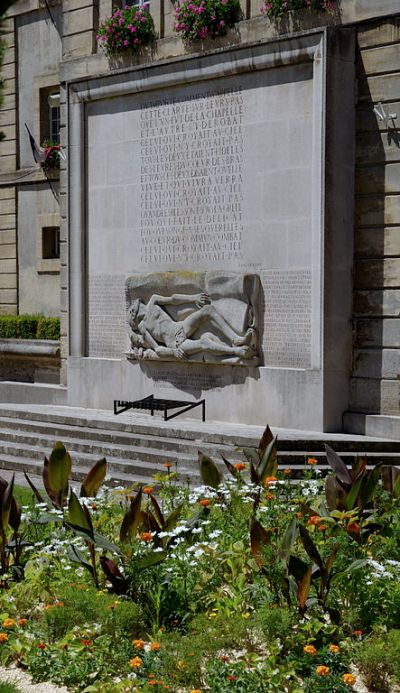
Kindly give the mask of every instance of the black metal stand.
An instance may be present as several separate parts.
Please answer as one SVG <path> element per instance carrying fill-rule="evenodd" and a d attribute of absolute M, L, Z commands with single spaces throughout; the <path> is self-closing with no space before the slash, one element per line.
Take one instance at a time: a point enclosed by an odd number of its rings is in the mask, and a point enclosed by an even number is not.
<path fill-rule="evenodd" d="M 190 402 L 186 401 L 155 398 L 153 394 L 140 400 L 132 401 L 128 401 L 114 400 L 114 414 L 117 415 L 131 409 L 138 409 L 150 411 L 152 416 L 154 415 L 154 411 L 164 411 L 164 420 L 167 421 L 172 419 L 198 406 L 202 406 L 202 421 L 205 422 L 205 398 L 196 402 Z M 181 410 L 169 415 L 168 416 L 168 411 L 174 409 L 179 409 Z"/>

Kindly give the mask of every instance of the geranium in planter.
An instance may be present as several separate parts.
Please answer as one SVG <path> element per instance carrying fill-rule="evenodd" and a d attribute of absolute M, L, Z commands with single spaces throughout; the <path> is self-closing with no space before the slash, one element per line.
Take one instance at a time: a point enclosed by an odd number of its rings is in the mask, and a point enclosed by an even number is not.
<path fill-rule="evenodd" d="M 314 12 L 326 12 L 334 9 L 336 5 L 335 0 L 271 0 L 269 1 L 264 1 L 261 7 L 261 12 L 272 17 L 280 17 L 291 11 L 294 11 L 304 9 L 308 9 Z"/>
<path fill-rule="evenodd" d="M 138 7 L 129 7 L 127 6 L 123 9 L 118 9 L 99 27 L 97 39 L 107 55 L 111 57 L 123 53 L 131 53 L 136 52 L 143 46 L 148 44 L 154 40 L 155 36 L 153 19 L 149 11 L 148 4 Z"/>
<path fill-rule="evenodd" d="M 54 141 L 55 140 L 45 139 L 42 144 L 41 151 L 43 152 L 44 156 L 43 160 L 40 162 L 41 168 L 47 171 L 52 171 L 56 170 L 60 168 L 60 160 L 62 157 L 65 161 L 65 154 L 63 153 L 61 145 Z"/>
<path fill-rule="evenodd" d="M 240 17 L 241 13 L 240 0 L 177 0 L 175 11 L 176 20 L 175 29 L 178 34 L 185 40 L 205 39 L 209 37 L 213 38 L 225 35 L 228 31 Z"/>

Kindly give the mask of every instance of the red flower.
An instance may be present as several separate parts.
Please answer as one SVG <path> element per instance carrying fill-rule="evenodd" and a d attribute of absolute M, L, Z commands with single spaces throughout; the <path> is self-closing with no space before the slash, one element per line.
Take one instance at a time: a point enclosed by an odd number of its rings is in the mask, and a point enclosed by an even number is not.
<path fill-rule="evenodd" d="M 231 681 L 235 681 L 237 678 L 237 677 L 233 675 L 229 675 L 227 678 L 227 680 Z"/>
<path fill-rule="evenodd" d="M 38 646 L 39 649 L 44 650 L 46 647 L 47 646 L 43 643 L 39 643 Z"/>

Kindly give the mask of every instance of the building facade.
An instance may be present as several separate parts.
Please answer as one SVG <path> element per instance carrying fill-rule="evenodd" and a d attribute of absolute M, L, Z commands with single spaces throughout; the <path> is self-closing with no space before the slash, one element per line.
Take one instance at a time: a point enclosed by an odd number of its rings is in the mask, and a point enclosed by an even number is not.
<path fill-rule="evenodd" d="M 174 3 L 170 0 L 152 0 L 150 7 L 158 37 L 154 46 L 133 58 L 109 60 L 96 43 L 97 28 L 113 11 L 111 0 L 64 0 L 45 4 L 39 0 L 17 0 L 3 25 L 7 47 L 2 70 L 5 97 L 0 113 L 0 127 L 7 137 L 0 145 L 0 313 L 40 313 L 61 316 L 61 366 L 59 383 L 9 382 L 5 372 L 0 388 L 5 401 L 27 401 L 107 408 L 113 399 L 148 395 L 153 389 L 165 396 L 207 397 L 210 418 L 320 430 L 343 430 L 398 437 L 400 418 L 400 13 L 397 1 L 345 0 L 332 15 L 290 17 L 275 23 L 260 14 L 259 0 L 242 0 L 243 18 L 227 37 L 187 47 L 174 32 Z M 127 286 L 147 285 L 147 302 L 154 292 L 161 272 L 168 273 L 164 285 L 168 295 L 216 284 L 215 273 L 257 277 L 261 287 L 257 361 L 236 364 L 157 363 L 147 348 L 148 360 L 127 358 L 129 339 L 125 309 Z M 47 172 L 34 163 L 26 125 L 38 141 L 61 142 L 67 155 L 58 172 Z M 215 305 L 224 315 L 236 296 L 215 292 Z M 207 140 L 194 139 L 193 118 L 207 120 Z M 194 162 L 215 169 L 215 175 L 193 173 Z M 178 208 L 184 221 L 172 220 L 165 210 Z M 172 142 L 182 147 L 182 155 L 171 153 Z M 200 177 L 208 198 L 206 203 L 199 192 Z M 188 281 L 186 272 L 204 273 Z"/>

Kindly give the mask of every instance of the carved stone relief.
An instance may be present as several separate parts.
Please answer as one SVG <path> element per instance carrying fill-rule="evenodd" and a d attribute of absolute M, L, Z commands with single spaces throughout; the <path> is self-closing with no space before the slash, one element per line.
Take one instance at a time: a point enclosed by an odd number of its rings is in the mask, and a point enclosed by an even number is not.
<path fill-rule="evenodd" d="M 127 354 L 128 360 L 182 361 L 250 366 L 259 365 L 259 304 L 260 282 L 258 275 L 222 272 L 173 272 L 133 275 L 126 280 L 126 299 L 131 348 Z"/>

